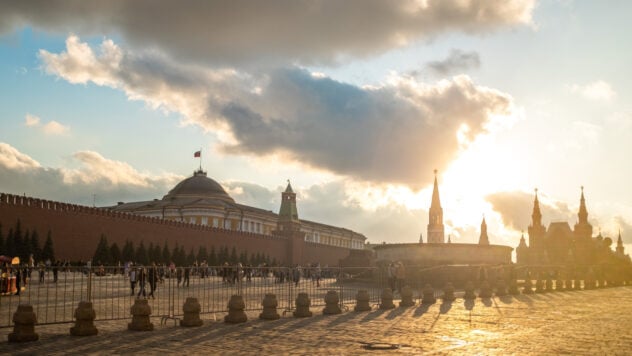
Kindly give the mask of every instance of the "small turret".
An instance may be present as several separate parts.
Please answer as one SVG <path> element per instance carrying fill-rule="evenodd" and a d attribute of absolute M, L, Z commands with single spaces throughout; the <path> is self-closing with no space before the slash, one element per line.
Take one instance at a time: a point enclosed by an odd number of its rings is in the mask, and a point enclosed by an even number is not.
<path fill-rule="evenodd" d="M 296 201 L 296 195 L 293 191 L 289 179 L 288 184 L 285 191 L 282 194 L 282 200 L 278 218 L 278 226 L 279 230 L 300 230 L 300 222 L 298 216 Z"/>
<path fill-rule="evenodd" d="M 620 229 L 619 231 L 617 243 L 616 249 L 616 253 L 621 256 L 624 256 L 624 248 L 621 236 Z"/>

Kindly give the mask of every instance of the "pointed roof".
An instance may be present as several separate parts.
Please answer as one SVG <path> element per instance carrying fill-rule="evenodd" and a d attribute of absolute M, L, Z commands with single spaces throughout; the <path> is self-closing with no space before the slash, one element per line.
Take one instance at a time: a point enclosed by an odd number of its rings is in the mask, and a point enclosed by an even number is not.
<path fill-rule="evenodd" d="M 539 205 L 538 194 L 538 190 L 539 189 L 535 188 L 535 194 L 533 210 L 532 215 L 532 226 L 540 226 L 541 224 L 541 220 L 542 216 Z"/>
<path fill-rule="evenodd" d="M 527 248 L 526 241 L 524 237 L 524 233 L 522 233 L 519 245 L 518 247 L 521 248 Z"/>
<path fill-rule="evenodd" d="M 489 240 L 487 232 L 487 227 L 486 222 L 484 217 L 483 217 L 481 225 L 481 233 L 479 239 L 479 244 L 482 245 L 489 245 Z"/>
<path fill-rule="evenodd" d="M 287 183 L 288 183 L 286 189 L 285 188 L 285 193 L 294 193 L 290 183 L 290 181 L 288 178 Z"/>
<path fill-rule="evenodd" d="M 434 185 L 431 204 L 431 209 L 436 208 L 441 208 L 438 185 L 437 178 L 437 171 L 435 168 L 434 172 L 435 176 L 434 181 Z"/>
<path fill-rule="evenodd" d="M 579 223 L 587 223 L 587 219 L 588 215 L 585 202 L 584 192 L 584 188 L 582 185 L 581 190 L 581 194 L 579 211 L 578 213 Z"/>

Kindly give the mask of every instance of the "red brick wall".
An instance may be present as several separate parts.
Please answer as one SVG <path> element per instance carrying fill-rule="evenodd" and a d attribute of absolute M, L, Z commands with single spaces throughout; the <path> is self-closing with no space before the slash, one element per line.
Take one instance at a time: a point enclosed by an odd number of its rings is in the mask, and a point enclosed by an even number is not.
<path fill-rule="evenodd" d="M 52 232 L 55 254 L 58 259 L 86 260 L 91 258 L 102 234 L 106 236 L 110 244 L 115 242 L 122 248 L 126 240 L 133 241 L 136 247 L 142 240 L 146 248 L 151 243 L 162 247 L 166 241 L 170 249 L 177 244 L 183 246 L 187 255 L 192 247 L 196 254 L 200 246 L 206 246 L 208 251 L 214 246 L 217 253 L 220 247 L 236 248 L 237 252 L 247 251 L 248 255 L 259 252 L 285 264 L 288 254 L 288 240 L 281 237 L 234 231 L 120 213 L 94 208 L 5 194 L 0 194 L 0 222 L 3 226 L 4 235 L 20 219 L 24 229 L 37 230 L 40 236 L 40 244 L 43 245 L 48 231 Z M 348 256 L 348 249 L 309 243 L 305 243 L 303 259 L 302 263 L 319 262 L 323 265 L 337 266 L 340 259 Z"/>

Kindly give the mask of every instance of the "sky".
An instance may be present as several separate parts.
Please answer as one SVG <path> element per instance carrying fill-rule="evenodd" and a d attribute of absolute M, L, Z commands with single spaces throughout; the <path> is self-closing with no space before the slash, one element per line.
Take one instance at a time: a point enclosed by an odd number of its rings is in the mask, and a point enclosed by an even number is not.
<path fill-rule="evenodd" d="M 299 217 L 351 229 L 365 235 L 370 242 L 417 242 L 421 233 L 425 241 L 432 184 L 437 168 L 446 230 L 453 242 L 477 243 L 483 216 L 487 220 L 490 243 L 515 247 L 530 221 L 534 191 L 537 187 L 545 225 L 553 221 L 576 222 L 582 185 L 593 230 L 616 238 L 620 231 L 628 253 L 632 247 L 632 168 L 627 157 L 632 151 L 631 23 L 632 1 L 516 0 L 493 1 L 457 0 L 240 1 L 107 1 L 43 0 L 24 2 L 0 1 L 0 192 L 96 206 L 159 198 L 201 165 L 238 202 L 275 211 L 288 178 L 298 195 Z M 201 149 L 201 161 L 192 155 Z"/>

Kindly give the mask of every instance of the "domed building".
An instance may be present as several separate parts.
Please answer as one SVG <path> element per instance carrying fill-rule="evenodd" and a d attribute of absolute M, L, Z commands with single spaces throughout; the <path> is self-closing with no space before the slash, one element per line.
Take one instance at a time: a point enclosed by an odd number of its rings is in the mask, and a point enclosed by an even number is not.
<path fill-rule="evenodd" d="M 219 183 L 208 177 L 206 173 L 200 169 L 194 172 L 193 176 L 187 178 L 180 182 L 161 199 L 146 201 L 125 203 L 121 202 L 116 206 L 109 208 L 114 211 L 125 212 L 145 216 L 209 226 L 220 229 L 246 232 L 264 235 L 273 235 L 278 228 L 280 220 L 297 221 L 300 225 L 300 232 L 304 233 L 305 241 L 310 242 L 353 249 L 363 249 L 366 237 L 351 230 L 311 221 L 299 219 L 295 202 L 296 195 L 288 181 L 287 189 L 282 194 L 282 203 L 278 214 L 271 211 L 237 203 L 224 189 Z"/>

